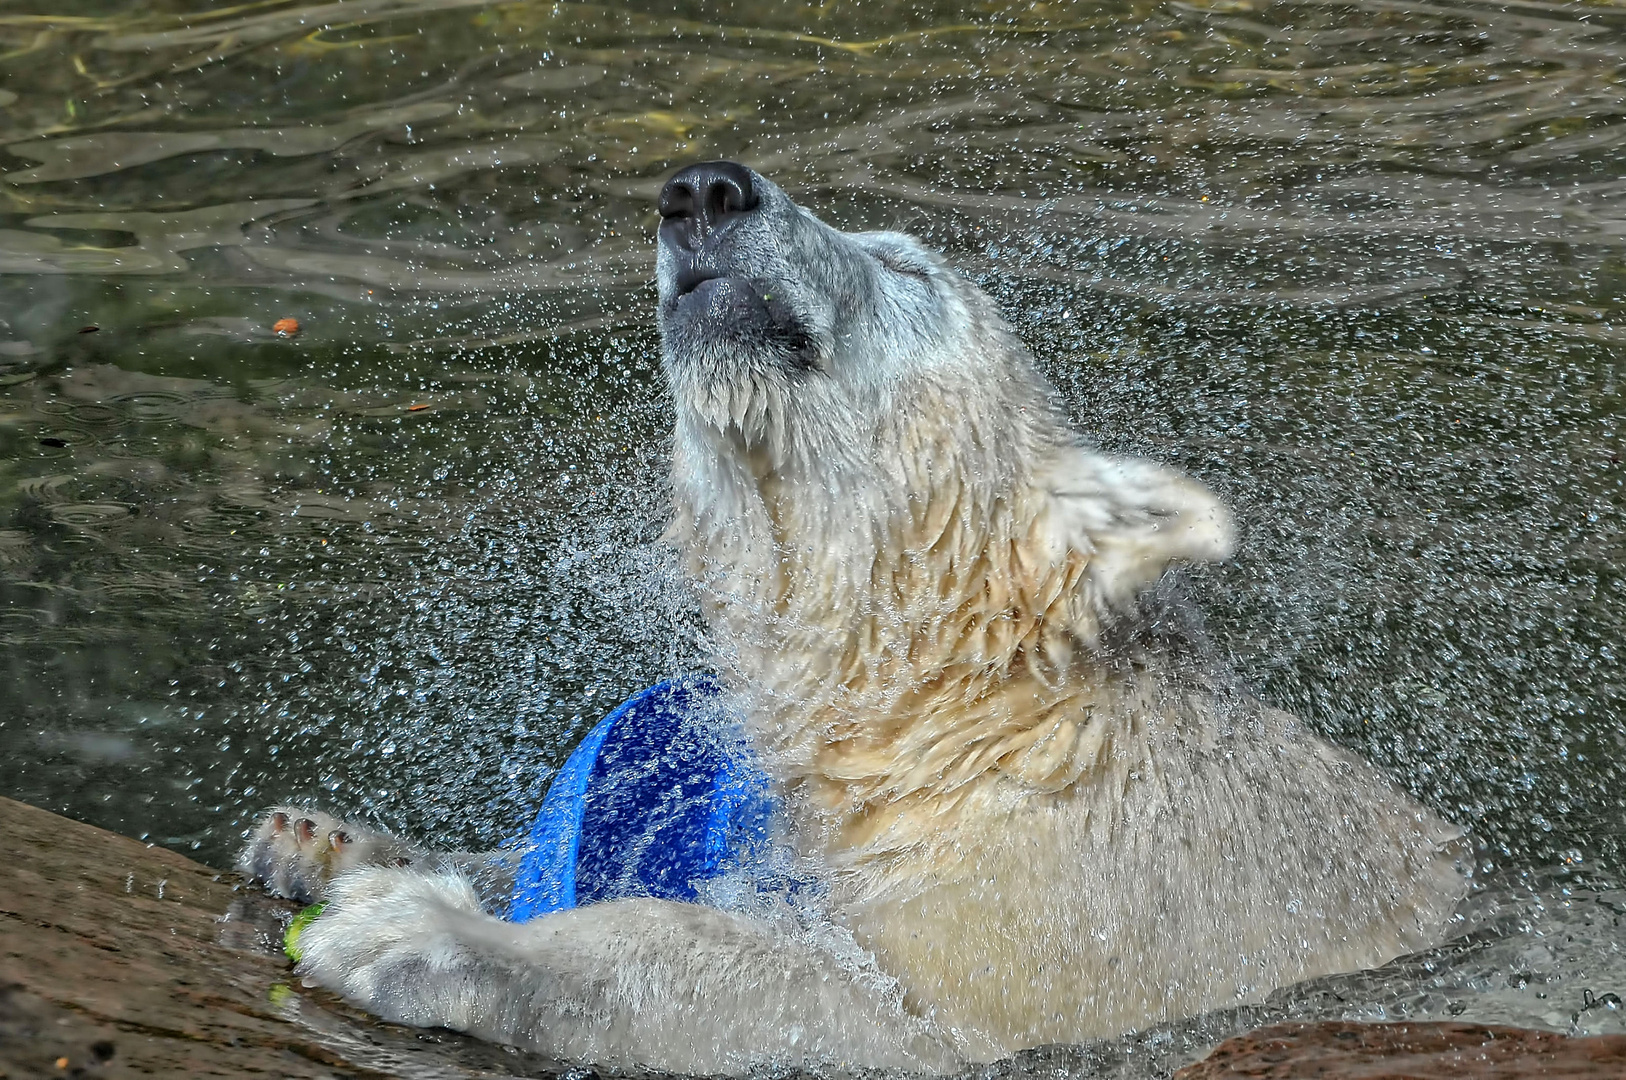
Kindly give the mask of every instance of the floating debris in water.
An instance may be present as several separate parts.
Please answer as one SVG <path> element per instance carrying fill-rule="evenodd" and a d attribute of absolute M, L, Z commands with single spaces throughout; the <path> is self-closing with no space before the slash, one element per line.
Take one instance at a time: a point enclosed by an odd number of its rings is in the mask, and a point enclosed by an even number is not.
<path fill-rule="evenodd" d="M 286 338 L 296 336 L 301 330 L 300 322 L 293 318 L 283 318 L 274 323 L 272 329 L 277 336 Z"/>
<path fill-rule="evenodd" d="M 80 334 L 87 334 L 99 331 L 99 326 L 95 325 L 84 325 L 77 332 Z"/>

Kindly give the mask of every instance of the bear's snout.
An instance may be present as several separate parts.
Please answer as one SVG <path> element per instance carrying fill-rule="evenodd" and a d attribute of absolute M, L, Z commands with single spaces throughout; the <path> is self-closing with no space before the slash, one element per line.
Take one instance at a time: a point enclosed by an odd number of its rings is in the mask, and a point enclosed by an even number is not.
<path fill-rule="evenodd" d="M 726 383 L 765 370 L 808 372 L 819 367 L 820 345 L 815 329 L 817 303 L 827 291 L 808 287 L 810 266 L 829 261 L 827 248 L 839 234 L 803 214 L 772 182 L 735 161 L 710 161 L 687 166 L 673 175 L 661 189 L 656 274 L 659 318 L 667 370 L 702 370 Z"/>
<path fill-rule="evenodd" d="M 663 305 L 673 305 L 718 279 L 738 278 L 745 281 L 768 273 L 768 250 L 774 230 L 769 222 L 778 218 L 769 212 L 769 184 L 746 166 L 728 160 L 693 164 L 678 171 L 664 185 L 658 202 L 660 215 L 657 276 Z"/>
<path fill-rule="evenodd" d="M 730 161 L 711 161 L 686 167 L 669 179 L 660 194 L 659 209 L 661 215 L 660 240 L 691 252 L 710 235 L 755 212 L 761 203 L 753 183 L 753 174 L 747 167 Z"/>

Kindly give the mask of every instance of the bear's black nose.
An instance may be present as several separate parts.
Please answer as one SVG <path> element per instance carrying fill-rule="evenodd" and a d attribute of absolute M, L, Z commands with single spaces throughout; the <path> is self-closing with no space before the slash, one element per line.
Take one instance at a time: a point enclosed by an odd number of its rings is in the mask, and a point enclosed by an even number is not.
<path fill-rule="evenodd" d="M 660 195 L 659 208 L 663 220 L 661 231 L 686 247 L 727 223 L 730 219 L 747 215 L 757 208 L 759 200 L 752 186 L 752 173 L 744 166 L 730 161 L 714 161 L 692 165 L 679 171 L 665 185 Z"/>

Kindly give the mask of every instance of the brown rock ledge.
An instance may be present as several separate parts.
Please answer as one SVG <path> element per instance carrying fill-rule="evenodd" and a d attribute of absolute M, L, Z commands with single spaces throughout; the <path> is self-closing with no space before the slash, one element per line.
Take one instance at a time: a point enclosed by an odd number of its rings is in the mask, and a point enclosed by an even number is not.
<path fill-rule="evenodd" d="M 326 994 L 301 987 L 280 950 L 281 929 L 293 908 L 179 855 L 0 797 L 0 1080 L 42 1077 L 378 1077 L 403 1075 L 444 1077 L 557 1076 L 563 1071 L 549 1062 L 446 1032 L 426 1032 L 379 1023 Z"/>
<path fill-rule="evenodd" d="M 1360 1080 L 1592 1080 L 1626 1079 L 1626 1036 L 1570 1037 L 1548 1031 L 1451 1022 L 1366 1023 L 1330 1021 L 1271 1025 L 1225 1041 L 1203 1060 L 1175 1072 L 1175 1080 Z"/>

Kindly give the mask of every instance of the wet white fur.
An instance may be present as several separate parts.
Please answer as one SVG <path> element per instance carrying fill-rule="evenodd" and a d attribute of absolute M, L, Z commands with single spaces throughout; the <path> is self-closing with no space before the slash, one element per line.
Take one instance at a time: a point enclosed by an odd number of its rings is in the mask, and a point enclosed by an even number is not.
<path fill-rule="evenodd" d="M 1370 767 L 1216 677 L 1159 634 L 1141 597 L 1171 563 L 1223 560 L 1233 549 L 1230 516 L 1206 488 L 1170 468 L 1099 454 L 1071 432 L 1053 392 L 983 294 L 906 236 L 836 232 L 758 178 L 762 207 L 697 253 L 727 277 L 709 292 L 680 297 L 673 285 L 685 251 L 663 245 L 658 262 L 666 369 L 676 405 L 673 538 L 703 593 L 722 671 L 775 775 L 799 849 L 823 866 L 830 885 L 829 920 L 871 959 L 855 964 L 788 923 L 651 900 L 612 901 L 514 927 L 486 915 L 466 882 L 413 870 L 362 870 L 333 882 L 331 908 L 306 932 L 305 976 L 392 1020 L 453 1027 L 578 1061 L 701 1072 L 814 1062 L 933 1067 L 1128 1029 L 1261 995 L 1297 978 L 1377 964 L 1437 940 L 1465 886 L 1451 859 L 1457 831 L 1394 789 Z M 294 858 L 262 832 L 244 864 L 273 868 Z M 747 338 L 731 311 L 762 324 Z"/>
<path fill-rule="evenodd" d="M 329 895 L 329 909 L 301 935 L 302 974 L 396 1023 L 456 1028 L 481 1037 L 523 1046 L 560 1060 L 677 1066 L 694 1073 L 735 1072 L 794 1059 L 920 1069 L 948 1066 L 954 1057 L 919 1021 L 905 1015 L 883 980 L 854 978 L 801 938 L 714 908 L 652 900 L 630 900 L 565 911 L 525 924 L 504 923 L 486 914 L 476 891 L 463 876 L 373 867 L 339 877 Z"/>

